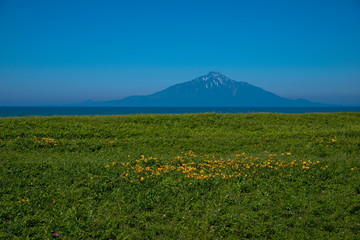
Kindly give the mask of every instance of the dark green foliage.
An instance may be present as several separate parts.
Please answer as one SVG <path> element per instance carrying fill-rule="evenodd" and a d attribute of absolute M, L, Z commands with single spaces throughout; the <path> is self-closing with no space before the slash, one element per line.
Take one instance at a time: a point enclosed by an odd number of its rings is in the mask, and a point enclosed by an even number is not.
<path fill-rule="evenodd" d="M 360 233 L 360 113 L 334 113 L 328 114 L 215 114 L 58 117 L 0 118 L 0 239 L 186 239 L 345 239 L 357 239 Z M 208 154 L 217 159 L 234 159 L 236 154 L 244 154 L 260 160 L 248 160 L 261 163 L 269 159 L 269 154 L 277 154 L 273 162 L 283 159 L 320 162 L 304 172 L 298 168 L 288 168 L 277 171 L 255 168 L 252 177 L 218 178 L 211 180 L 188 180 L 179 172 L 168 172 L 141 182 L 137 176 L 126 177 L 119 163 L 140 164 L 144 167 L 159 168 L 165 164 L 182 165 L 176 159 L 191 150 L 199 156 L 191 160 L 197 167 Z M 140 163 L 143 155 L 150 160 Z"/>

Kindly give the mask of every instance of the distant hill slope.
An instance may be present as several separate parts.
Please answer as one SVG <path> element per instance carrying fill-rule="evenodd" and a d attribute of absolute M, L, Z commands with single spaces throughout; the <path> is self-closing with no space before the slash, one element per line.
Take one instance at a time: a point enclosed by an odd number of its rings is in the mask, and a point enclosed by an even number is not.
<path fill-rule="evenodd" d="M 119 100 L 100 102 L 96 102 L 88 101 L 80 105 L 83 106 L 106 106 L 141 107 L 317 107 L 330 106 L 325 104 L 320 104 L 301 99 L 293 100 L 281 97 L 275 94 L 260 88 L 244 82 L 235 81 L 225 76 L 218 72 L 209 72 L 207 75 L 201 76 L 193 80 L 179 84 L 174 85 L 162 91 L 157 92 L 153 94 L 144 96 L 132 96 Z"/>

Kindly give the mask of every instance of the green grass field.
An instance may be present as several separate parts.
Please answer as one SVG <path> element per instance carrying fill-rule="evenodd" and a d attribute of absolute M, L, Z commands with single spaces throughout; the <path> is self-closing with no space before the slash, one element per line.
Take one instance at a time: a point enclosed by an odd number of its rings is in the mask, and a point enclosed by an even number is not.
<path fill-rule="evenodd" d="M 163 115 L 32 117 L 0 119 L 0 239 L 247 239 L 360 239 L 360 113 L 298 114 L 210 114 Z"/>

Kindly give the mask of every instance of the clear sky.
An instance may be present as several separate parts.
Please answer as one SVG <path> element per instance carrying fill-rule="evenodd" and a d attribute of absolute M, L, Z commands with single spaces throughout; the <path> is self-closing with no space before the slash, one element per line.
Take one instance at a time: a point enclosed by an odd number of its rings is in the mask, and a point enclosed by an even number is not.
<path fill-rule="evenodd" d="M 234 80 L 247 82 L 282 96 L 294 99 L 301 98 L 323 103 L 354 104 L 360 105 L 360 0 L 354 0 L 234 0 L 202 1 L 198 0 L 98 1 L 60 0 L 48 1 L 0 0 L 0 106 L 65 104 L 85 101 L 89 99 L 96 101 L 120 99 L 127 96 L 150 94 L 175 84 L 191 80 L 212 71 L 218 71 Z"/>

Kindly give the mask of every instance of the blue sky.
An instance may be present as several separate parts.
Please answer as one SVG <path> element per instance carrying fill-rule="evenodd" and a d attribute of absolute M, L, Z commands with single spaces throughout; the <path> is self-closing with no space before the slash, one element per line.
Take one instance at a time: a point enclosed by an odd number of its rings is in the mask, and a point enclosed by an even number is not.
<path fill-rule="evenodd" d="M 219 71 L 234 80 L 247 82 L 288 98 L 303 98 L 318 102 L 340 104 L 360 104 L 360 0 L 311 0 L 277 1 L 239 0 L 199 1 L 195 0 L 169 1 L 137 1 L 36 1 L 0 0 L 0 106 L 66 104 L 91 99 L 97 101 L 120 99 L 127 96 L 149 94 L 179 83 L 191 80 L 210 71 Z"/>

